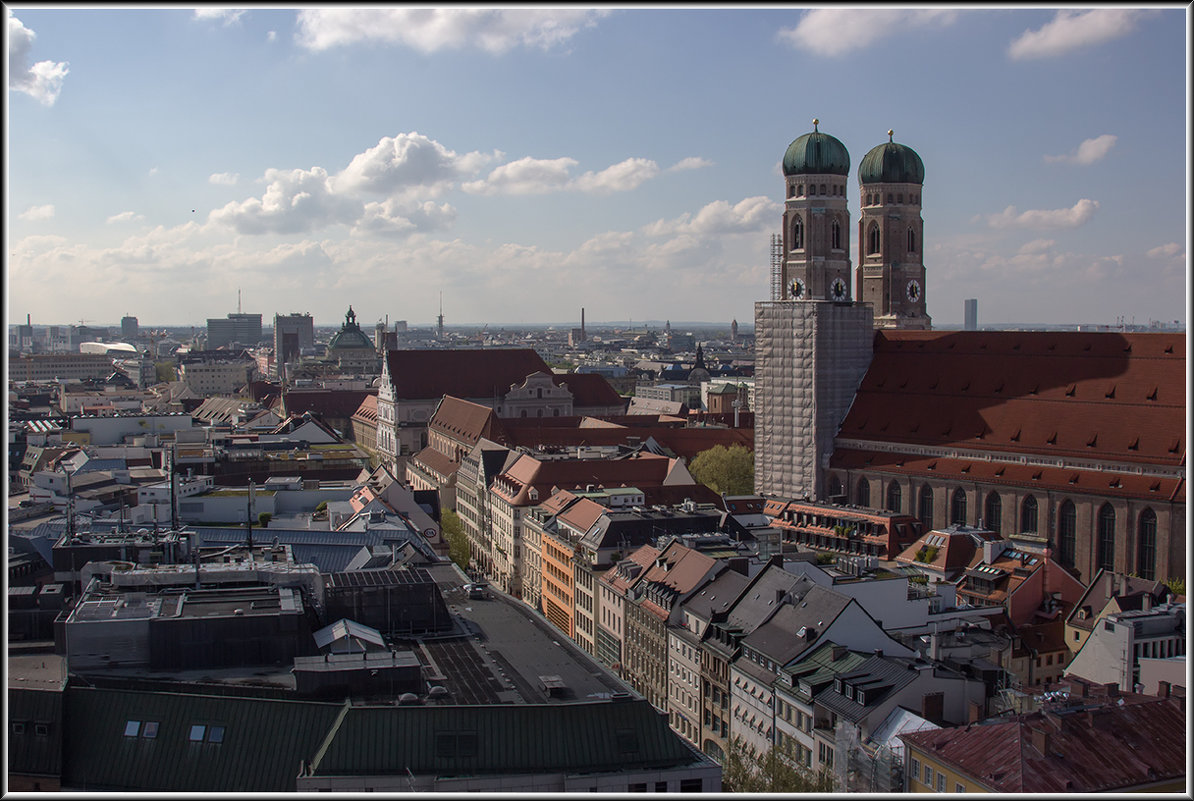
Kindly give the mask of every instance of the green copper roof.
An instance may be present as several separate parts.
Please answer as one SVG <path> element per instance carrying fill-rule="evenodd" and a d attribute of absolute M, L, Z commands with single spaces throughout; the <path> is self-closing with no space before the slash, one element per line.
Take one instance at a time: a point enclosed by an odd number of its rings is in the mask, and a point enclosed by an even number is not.
<path fill-rule="evenodd" d="M 861 160 L 859 168 L 859 178 L 861 183 L 908 183 L 923 184 L 924 176 L 924 165 L 918 154 L 908 146 L 890 141 L 870 150 Z M 889 138 L 893 135 L 889 130 Z"/>
<path fill-rule="evenodd" d="M 848 151 L 838 139 L 817 130 L 818 121 L 814 119 L 814 131 L 800 136 L 789 145 L 783 160 L 783 171 L 786 176 L 806 174 L 827 174 L 848 175 L 850 163 Z"/>

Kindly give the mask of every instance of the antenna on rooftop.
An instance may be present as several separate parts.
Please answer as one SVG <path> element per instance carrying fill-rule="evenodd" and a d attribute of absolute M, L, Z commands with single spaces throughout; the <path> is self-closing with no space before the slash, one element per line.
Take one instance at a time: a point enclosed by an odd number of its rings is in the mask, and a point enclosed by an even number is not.
<path fill-rule="evenodd" d="M 237 311 L 238 315 L 241 314 L 242 309 L 241 308 L 241 291 L 238 287 L 238 304 Z"/>

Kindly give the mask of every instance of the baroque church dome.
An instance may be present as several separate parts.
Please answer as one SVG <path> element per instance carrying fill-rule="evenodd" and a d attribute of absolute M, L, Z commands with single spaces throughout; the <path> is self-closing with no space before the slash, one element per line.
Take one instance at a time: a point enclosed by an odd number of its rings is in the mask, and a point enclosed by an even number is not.
<path fill-rule="evenodd" d="M 783 158 L 783 171 L 785 176 L 808 174 L 825 174 L 848 175 L 850 163 L 848 151 L 844 145 L 833 136 L 819 132 L 817 126 L 819 121 L 814 119 L 814 132 L 804 134 L 790 144 Z"/>
<path fill-rule="evenodd" d="M 923 184 L 924 176 L 924 165 L 918 154 L 908 146 L 892 141 L 893 132 L 889 130 L 889 142 L 872 148 L 862 159 L 859 166 L 859 179 L 862 184 L 879 183 L 902 183 Z"/>
<path fill-rule="evenodd" d="M 341 330 L 334 335 L 328 345 L 328 351 L 355 350 L 363 349 L 374 350 L 374 345 L 362 331 L 356 321 L 355 313 L 350 306 Z"/>

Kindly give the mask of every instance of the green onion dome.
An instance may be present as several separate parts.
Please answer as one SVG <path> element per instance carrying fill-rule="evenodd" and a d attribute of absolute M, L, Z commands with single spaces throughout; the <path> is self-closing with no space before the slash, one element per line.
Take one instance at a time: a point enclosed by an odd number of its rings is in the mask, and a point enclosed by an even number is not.
<path fill-rule="evenodd" d="M 785 176 L 809 174 L 825 174 L 848 175 L 850 163 L 848 151 L 842 143 L 834 137 L 817 131 L 818 120 L 814 119 L 814 132 L 804 134 L 790 144 L 783 159 L 783 171 Z"/>
<path fill-rule="evenodd" d="M 893 131 L 889 130 L 889 141 L 870 150 L 861 160 L 859 168 L 859 179 L 862 184 L 879 183 L 901 183 L 924 184 L 924 165 L 918 154 L 908 146 L 892 142 Z"/>

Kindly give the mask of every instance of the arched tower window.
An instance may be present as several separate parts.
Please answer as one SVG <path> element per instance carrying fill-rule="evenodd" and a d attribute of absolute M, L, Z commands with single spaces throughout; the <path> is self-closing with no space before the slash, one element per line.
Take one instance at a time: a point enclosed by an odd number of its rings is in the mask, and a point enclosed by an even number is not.
<path fill-rule="evenodd" d="M 1097 536 L 1096 569 L 1112 570 L 1114 566 L 1115 534 L 1116 515 L 1114 509 L 1109 503 L 1105 503 L 1099 510 L 1097 521 Z"/>
<path fill-rule="evenodd" d="M 925 483 L 920 490 L 918 509 L 918 517 L 927 532 L 933 528 L 933 493 L 932 488 Z"/>
<path fill-rule="evenodd" d="M 966 525 L 967 509 L 967 500 L 965 491 L 960 487 L 955 489 L 951 501 L 951 523 L 962 525 Z"/>
<path fill-rule="evenodd" d="M 833 249 L 841 249 L 841 226 L 839 221 L 836 217 L 832 222 L 831 233 L 831 245 Z"/>
<path fill-rule="evenodd" d="M 870 488 L 868 479 L 864 478 L 860 478 L 857 484 L 856 493 L 856 503 L 860 506 L 865 507 L 869 507 L 870 503 Z"/>
<path fill-rule="evenodd" d="M 1146 509 L 1140 514 L 1139 522 L 1137 552 L 1137 574 L 1142 578 L 1149 580 L 1155 580 L 1156 541 L 1156 531 L 1157 521 L 1156 514 L 1150 509 Z"/>
<path fill-rule="evenodd" d="M 887 509 L 897 513 L 901 511 L 902 497 L 902 492 L 899 483 L 893 480 L 889 485 L 887 489 L 886 504 Z"/>
<path fill-rule="evenodd" d="M 1023 533 L 1034 533 L 1038 531 L 1037 508 L 1037 502 L 1034 496 L 1030 495 L 1024 499 L 1021 507 L 1020 524 L 1020 531 Z"/>
<path fill-rule="evenodd" d="M 878 254 L 880 251 L 880 232 L 877 223 L 872 222 L 868 230 L 867 238 L 868 246 L 868 254 Z"/>
<path fill-rule="evenodd" d="M 916 234 L 914 228 L 909 227 L 907 231 L 907 248 L 908 252 L 912 253 L 916 252 Z"/>
<path fill-rule="evenodd" d="M 1058 519 L 1058 543 L 1059 547 L 1058 556 L 1060 562 L 1067 566 L 1073 566 L 1076 558 L 1076 510 L 1074 504 L 1067 499 L 1060 507 Z"/>
<path fill-rule="evenodd" d="M 830 500 L 843 495 L 843 490 L 841 482 L 837 476 L 833 475 L 830 479 L 828 493 Z"/>
<path fill-rule="evenodd" d="M 804 186 L 803 184 L 799 184 L 797 188 L 797 195 L 800 196 L 804 196 Z"/>
<path fill-rule="evenodd" d="M 796 250 L 803 249 L 804 245 L 803 239 L 804 237 L 804 228 L 802 220 L 800 216 L 795 216 L 792 227 L 792 245 L 791 249 Z"/>
<path fill-rule="evenodd" d="M 987 529 L 998 534 L 1001 527 L 1001 499 L 997 492 L 991 491 L 986 498 L 984 506 L 984 524 Z"/>

